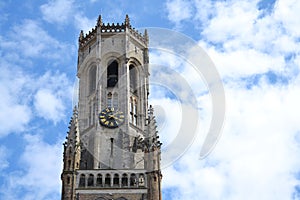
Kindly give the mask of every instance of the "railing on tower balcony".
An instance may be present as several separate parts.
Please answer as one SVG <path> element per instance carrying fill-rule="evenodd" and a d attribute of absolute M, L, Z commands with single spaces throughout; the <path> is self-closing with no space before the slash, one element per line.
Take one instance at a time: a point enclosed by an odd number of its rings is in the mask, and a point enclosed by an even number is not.
<path fill-rule="evenodd" d="M 77 172 L 76 187 L 81 189 L 88 188 L 95 188 L 99 189 L 103 188 L 107 189 L 108 188 L 120 188 L 124 189 L 127 188 L 131 189 L 138 188 L 138 189 L 147 187 L 147 181 L 146 170 L 78 170 Z"/>

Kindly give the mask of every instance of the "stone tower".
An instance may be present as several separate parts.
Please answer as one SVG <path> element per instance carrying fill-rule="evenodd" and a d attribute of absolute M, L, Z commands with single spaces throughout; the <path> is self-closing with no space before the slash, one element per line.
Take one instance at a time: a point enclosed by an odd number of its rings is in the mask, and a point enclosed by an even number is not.
<path fill-rule="evenodd" d="M 161 191 L 160 150 L 161 144 L 158 139 L 155 119 L 152 106 L 148 106 L 149 84 L 149 68 L 148 37 L 146 29 L 143 35 L 131 27 L 129 18 L 127 14 L 123 24 L 103 24 L 100 15 L 95 26 L 88 34 L 80 33 L 79 41 L 77 75 L 79 79 L 79 90 L 78 105 L 74 109 L 66 141 L 64 145 L 64 165 L 62 175 L 62 200 L 162 200 Z"/>

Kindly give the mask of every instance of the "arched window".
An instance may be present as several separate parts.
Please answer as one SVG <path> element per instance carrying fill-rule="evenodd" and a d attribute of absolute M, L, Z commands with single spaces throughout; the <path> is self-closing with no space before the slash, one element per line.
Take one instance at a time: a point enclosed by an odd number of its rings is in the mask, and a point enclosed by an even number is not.
<path fill-rule="evenodd" d="M 128 186 L 128 178 L 127 174 L 123 174 L 122 177 L 122 181 L 121 179 L 122 183 L 122 188 L 124 186 Z"/>
<path fill-rule="evenodd" d="M 82 174 L 81 173 L 79 183 L 79 187 L 85 187 L 85 176 L 86 175 Z"/>
<path fill-rule="evenodd" d="M 94 186 L 94 175 L 92 174 L 90 174 L 88 178 L 88 186 Z"/>
<path fill-rule="evenodd" d="M 136 186 L 137 182 L 137 179 L 135 174 L 131 174 L 130 179 L 130 186 Z"/>
<path fill-rule="evenodd" d="M 117 187 L 119 186 L 119 175 L 118 174 L 114 174 L 113 183 L 114 186 Z"/>
<path fill-rule="evenodd" d="M 135 66 L 134 65 L 130 65 L 129 68 L 129 72 L 130 84 L 130 88 L 134 91 L 132 92 L 136 92 L 137 88 L 137 70 Z"/>
<path fill-rule="evenodd" d="M 71 177 L 67 176 L 67 184 L 70 184 L 70 178 Z"/>
<path fill-rule="evenodd" d="M 100 174 L 97 175 L 96 184 L 98 186 L 102 186 L 102 175 Z"/>
<path fill-rule="evenodd" d="M 71 160 L 68 160 L 68 169 L 71 169 Z"/>
<path fill-rule="evenodd" d="M 118 80 L 118 65 L 117 61 L 113 60 L 115 61 L 113 61 L 108 65 L 107 72 L 107 87 L 113 87 L 117 84 Z"/>
<path fill-rule="evenodd" d="M 105 185 L 106 187 L 110 187 L 111 185 L 111 178 L 110 174 L 106 174 L 105 179 Z"/>
<path fill-rule="evenodd" d="M 96 87 L 96 68 L 97 70 L 96 66 L 92 66 L 89 71 L 89 94 L 93 93 L 95 91 Z"/>
<path fill-rule="evenodd" d="M 140 174 L 139 177 L 139 185 L 140 187 L 145 186 L 145 178 L 144 174 Z"/>

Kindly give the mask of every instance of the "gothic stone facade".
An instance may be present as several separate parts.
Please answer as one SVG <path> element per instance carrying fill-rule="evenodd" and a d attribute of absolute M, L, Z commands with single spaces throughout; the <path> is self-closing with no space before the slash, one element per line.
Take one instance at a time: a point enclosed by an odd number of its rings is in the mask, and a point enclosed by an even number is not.
<path fill-rule="evenodd" d="M 110 199 L 121 200 L 161 200 L 161 190 L 160 151 L 161 144 L 158 139 L 155 120 L 152 107 L 148 105 L 149 86 L 148 51 L 148 35 L 146 29 L 143 35 L 139 33 L 131 27 L 128 15 L 123 24 L 103 24 L 100 15 L 96 26 L 85 36 L 82 30 L 79 37 L 78 61 L 77 74 L 79 81 L 79 91 L 78 104 L 74 109 L 64 147 L 62 181 L 62 200 L 106 200 Z"/>

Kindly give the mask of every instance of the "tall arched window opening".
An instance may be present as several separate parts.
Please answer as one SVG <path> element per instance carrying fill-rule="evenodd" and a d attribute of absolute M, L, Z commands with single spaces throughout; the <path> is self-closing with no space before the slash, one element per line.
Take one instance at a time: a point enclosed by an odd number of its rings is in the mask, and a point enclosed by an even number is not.
<path fill-rule="evenodd" d="M 107 87 L 113 87 L 117 84 L 118 80 L 118 65 L 117 61 L 113 60 L 115 61 L 113 61 L 108 65 L 107 72 Z"/>
<path fill-rule="evenodd" d="M 110 174 L 106 174 L 105 179 L 105 187 L 110 187 L 111 185 L 111 178 Z"/>
<path fill-rule="evenodd" d="M 136 92 L 137 88 L 137 70 L 135 66 L 134 65 L 130 65 L 129 68 L 129 72 L 130 84 L 130 88 L 134 91 L 132 92 Z"/>
<path fill-rule="evenodd" d="M 90 174 L 88 178 L 88 186 L 94 186 L 94 175 L 92 174 Z"/>
<path fill-rule="evenodd" d="M 118 187 L 119 185 L 119 175 L 117 174 L 115 174 L 113 179 L 113 183 L 114 187 Z"/>
<path fill-rule="evenodd" d="M 139 180 L 138 183 L 140 187 L 146 186 L 145 185 L 145 178 L 144 174 L 140 174 L 139 176 Z"/>
<path fill-rule="evenodd" d="M 135 174 L 131 174 L 130 179 L 130 186 L 136 186 L 137 182 L 137 179 Z"/>
<path fill-rule="evenodd" d="M 128 186 L 128 178 L 127 174 L 123 174 L 122 177 L 122 181 L 121 179 L 122 183 L 122 186 Z"/>
<path fill-rule="evenodd" d="M 67 184 L 70 184 L 71 180 L 69 176 L 67 176 Z"/>
<path fill-rule="evenodd" d="M 82 174 L 81 173 L 79 183 L 79 187 L 85 187 L 85 176 L 86 175 Z"/>
<path fill-rule="evenodd" d="M 92 66 L 89 71 L 89 94 L 93 93 L 95 91 L 96 87 L 96 68 L 97 70 L 96 66 Z"/>
<path fill-rule="evenodd" d="M 102 176 L 103 175 L 99 174 L 97 176 L 96 182 L 96 186 L 102 186 Z"/>

